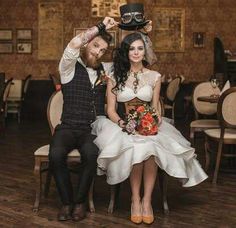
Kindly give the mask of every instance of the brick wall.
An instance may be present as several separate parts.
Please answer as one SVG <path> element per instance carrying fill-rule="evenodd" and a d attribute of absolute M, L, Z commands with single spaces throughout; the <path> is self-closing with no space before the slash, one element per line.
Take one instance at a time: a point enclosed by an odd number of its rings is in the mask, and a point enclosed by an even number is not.
<path fill-rule="evenodd" d="M 138 2 L 143 2 L 145 7 L 145 11 L 148 19 L 152 17 L 152 10 L 154 6 L 167 7 L 181 7 L 185 8 L 186 17 L 185 20 L 185 51 L 181 53 L 168 53 L 158 52 L 158 63 L 153 68 L 157 70 L 162 74 L 182 74 L 188 79 L 192 81 L 198 81 L 207 80 L 213 71 L 213 37 L 218 36 L 222 39 L 225 49 L 229 49 L 236 52 L 236 7 L 235 0 L 145 0 Z M 35 0 L 22 0 L 18 1 L 12 0 L 0 0 L 0 29 L 5 28 L 13 29 L 14 54 L 0 54 L 0 72 L 6 72 L 6 77 L 23 78 L 29 74 L 33 74 L 33 79 L 48 79 L 48 74 L 51 73 L 57 74 L 59 60 L 38 60 L 38 5 L 39 1 Z M 86 0 L 68 0 L 64 1 L 64 48 L 73 36 L 73 29 L 90 27 L 97 23 L 101 18 L 90 18 L 90 1 Z M 16 54 L 15 48 L 16 40 L 16 28 L 33 28 L 33 54 Z M 193 32 L 205 32 L 205 48 L 193 48 Z M 105 57 L 106 60 L 110 60 L 110 52 Z"/>

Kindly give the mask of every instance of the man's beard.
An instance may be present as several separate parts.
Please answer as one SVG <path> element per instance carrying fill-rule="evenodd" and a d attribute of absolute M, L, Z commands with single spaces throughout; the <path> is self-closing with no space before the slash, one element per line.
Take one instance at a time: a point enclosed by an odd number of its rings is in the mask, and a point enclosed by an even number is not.
<path fill-rule="evenodd" d="M 86 66 L 91 68 L 96 69 L 100 64 L 100 63 L 99 59 L 98 59 L 90 53 L 90 50 L 85 48 L 81 54 L 81 57 Z"/>

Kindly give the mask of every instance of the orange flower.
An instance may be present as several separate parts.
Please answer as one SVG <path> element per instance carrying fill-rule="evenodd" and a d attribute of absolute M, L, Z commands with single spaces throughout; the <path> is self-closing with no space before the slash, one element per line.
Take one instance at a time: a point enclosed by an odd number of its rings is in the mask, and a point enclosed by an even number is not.
<path fill-rule="evenodd" d="M 141 126 L 146 129 L 151 129 L 152 125 L 150 122 L 144 119 L 142 119 L 141 122 Z"/>
<path fill-rule="evenodd" d="M 137 112 L 140 113 L 144 112 L 145 110 L 144 106 L 140 106 L 137 108 Z"/>
<path fill-rule="evenodd" d="M 152 126 L 151 133 L 153 135 L 157 134 L 158 129 L 157 125 L 153 125 L 155 126 Z"/>
<path fill-rule="evenodd" d="M 151 114 L 152 113 L 148 113 L 144 115 L 143 118 L 143 119 L 148 121 L 152 123 L 154 120 Z"/>

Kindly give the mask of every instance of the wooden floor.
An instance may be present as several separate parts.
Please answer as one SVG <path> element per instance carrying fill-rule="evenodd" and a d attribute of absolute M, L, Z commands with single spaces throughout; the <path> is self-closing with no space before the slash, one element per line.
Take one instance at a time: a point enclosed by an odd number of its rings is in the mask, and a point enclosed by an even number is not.
<path fill-rule="evenodd" d="M 38 213 L 32 212 L 32 207 L 35 195 L 34 187 L 35 187 L 33 174 L 34 160 L 33 152 L 40 146 L 49 142 L 50 136 L 49 130 L 46 123 L 42 121 L 22 122 L 19 126 L 16 120 L 13 118 L 8 120 L 5 136 L 1 135 L 0 142 L 0 227 L 55 227 L 59 228 L 66 227 L 113 227 L 149 227 L 146 225 L 134 225 L 129 221 L 130 201 L 130 190 L 128 181 L 122 184 L 121 188 L 120 201 L 119 206 L 113 214 L 108 214 L 107 209 L 109 197 L 109 187 L 106 183 L 104 177 L 96 177 L 95 192 L 94 196 L 96 211 L 95 213 L 88 213 L 88 217 L 81 222 L 58 222 L 56 218 L 60 204 L 54 184 L 52 187 L 48 198 L 42 200 L 40 209 Z M 190 188 L 182 188 L 176 179 L 170 178 L 168 193 L 168 198 L 170 209 L 170 214 L 166 217 L 162 211 L 159 195 L 158 182 L 156 185 L 153 197 L 153 205 L 155 216 L 155 222 L 150 227 L 232 227 L 236 227 L 236 175 L 232 174 L 220 173 L 218 187 L 213 187 L 209 179 L 198 186 Z M 199 138 L 197 150 L 201 163 L 203 164 L 203 139 Z M 188 130 L 184 129 L 186 135 Z"/>

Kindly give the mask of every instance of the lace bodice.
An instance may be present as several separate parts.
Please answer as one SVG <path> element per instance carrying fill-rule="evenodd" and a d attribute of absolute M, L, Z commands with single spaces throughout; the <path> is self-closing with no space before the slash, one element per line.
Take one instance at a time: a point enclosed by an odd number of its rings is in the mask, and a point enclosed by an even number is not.
<path fill-rule="evenodd" d="M 157 81 L 160 80 L 161 75 L 158 72 L 150 70 L 146 71 L 137 75 L 139 82 L 138 84 L 136 93 L 135 94 L 133 82 L 135 81 L 135 78 L 131 75 L 129 76 L 123 89 L 117 92 L 117 101 L 120 102 L 126 102 L 131 100 L 135 98 L 148 102 L 152 100 L 153 90 Z"/>

